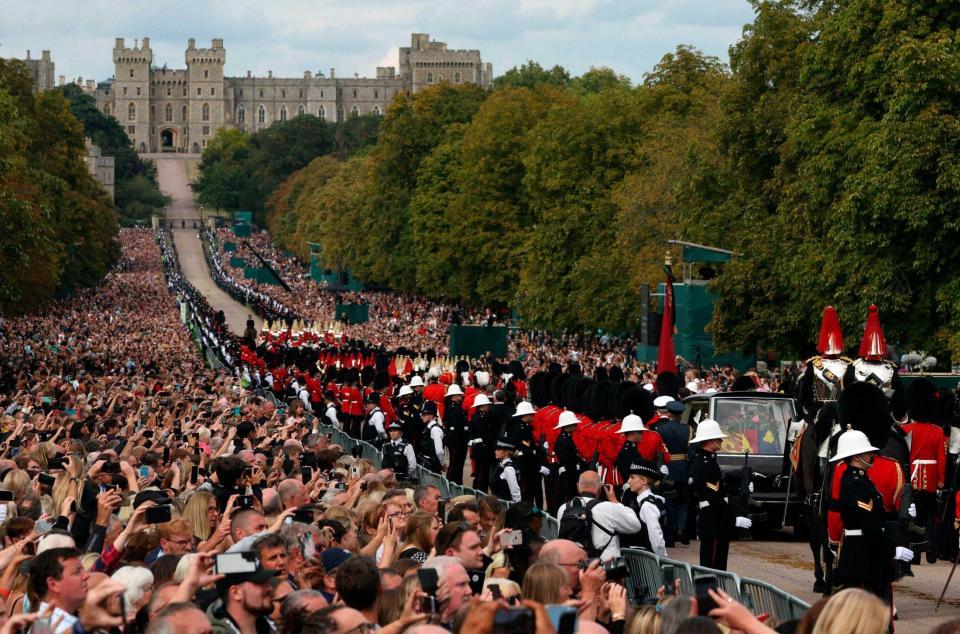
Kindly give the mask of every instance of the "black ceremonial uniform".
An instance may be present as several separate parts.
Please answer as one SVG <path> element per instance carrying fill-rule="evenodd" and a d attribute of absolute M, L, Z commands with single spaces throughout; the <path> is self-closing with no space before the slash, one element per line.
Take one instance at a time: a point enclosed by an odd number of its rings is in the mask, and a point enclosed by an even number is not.
<path fill-rule="evenodd" d="M 524 421 L 522 416 L 513 421 L 513 428 L 508 432 L 513 443 L 517 448 L 514 459 L 521 476 L 520 480 L 523 499 L 532 501 L 542 508 L 543 500 L 541 482 L 540 465 L 546 465 L 546 457 L 543 453 L 542 448 L 533 440 L 533 426 Z"/>
<path fill-rule="evenodd" d="M 577 495 L 577 485 L 582 465 L 582 461 L 570 433 L 565 427 L 555 441 L 554 450 L 559 465 L 558 470 L 559 476 L 558 505 L 565 503 Z"/>
<path fill-rule="evenodd" d="M 626 439 L 618 454 L 615 462 L 616 468 L 620 478 L 618 483 L 624 483 L 628 481 L 629 477 L 629 471 L 630 465 L 639 462 L 642 458 L 635 442 Z"/>
<path fill-rule="evenodd" d="M 722 570 L 726 570 L 730 539 L 735 521 L 735 517 L 729 504 L 727 495 L 724 489 L 723 476 L 715 453 L 706 452 L 699 448 L 695 452 L 691 466 L 691 476 L 693 480 L 693 488 L 698 504 L 697 530 L 700 543 L 700 566 Z"/>
<path fill-rule="evenodd" d="M 687 509 L 690 495 L 688 454 L 690 435 L 690 427 L 675 419 L 670 419 L 659 427 L 658 430 L 670 455 L 667 478 L 659 490 L 666 500 L 667 531 L 665 536 L 667 547 L 672 547 L 675 539 L 686 540 Z"/>
<path fill-rule="evenodd" d="M 493 461 L 493 444 L 490 440 L 495 440 L 497 431 L 491 431 L 491 427 L 488 413 L 478 409 L 474 413 L 470 425 L 471 457 L 474 463 L 474 470 L 475 476 L 473 486 L 477 491 L 487 492 L 488 479 Z"/>
<path fill-rule="evenodd" d="M 470 434 L 469 425 L 462 404 L 462 400 L 455 401 L 449 397 L 445 399 L 443 422 L 445 429 L 445 442 L 450 451 L 448 468 L 446 475 L 448 480 L 457 484 L 462 484 L 464 466 L 467 455 L 467 446 Z"/>
<path fill-rule="evenodd" d="M 862 588 L 878 596 L 889 604 L 892 598 L 891 584 L 894 577 L 893 557 L 896 551 L 896 544 L 892 536 L 886 533 L 883 499 L 863 469 L 848 467 L 841 478 L 839 502 L 844 534 L 839 551 L 837 566 L 833 578 L 838 586 Z"/>

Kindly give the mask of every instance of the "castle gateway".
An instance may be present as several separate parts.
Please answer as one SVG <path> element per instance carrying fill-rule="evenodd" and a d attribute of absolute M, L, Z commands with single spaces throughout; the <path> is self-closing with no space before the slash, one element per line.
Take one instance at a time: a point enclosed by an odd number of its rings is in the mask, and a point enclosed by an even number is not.
<path fill-rule="evenodd" d="M 304 113 L 331 122 L 366 114 L 382 115 L 397 93 L 411 94 L 438 82 L 469 83 L 489 88 L 492 77 L 492 65 L 482 62 L 479 50 L 448 50 L 446 43 L 430 41 L 428 34 L 412 34 L 410 47 L 400 47 L 400 67 L 377 67 L 376 78 L 354 77 L 338 78 L 332 68 L 329 75 L 307 71 L 299 78 L 251 77 L 249 70 L 245 77 L 224 77 L 226 54 L 222 39 L 213 39 L 210 48 L 196 48 L 194 39 L 190 39 L 185 53 L 186 69 L 155 68 L 148 37 L 128 49 L 123 38 L 117 38 L 113 54 L 115 74 L 113 79 L 99 84 L 96 93 L 98 108 L 121 123 L 138 152 L 201 152 L 216 132 L 224 127 L 253 132 Z"/>

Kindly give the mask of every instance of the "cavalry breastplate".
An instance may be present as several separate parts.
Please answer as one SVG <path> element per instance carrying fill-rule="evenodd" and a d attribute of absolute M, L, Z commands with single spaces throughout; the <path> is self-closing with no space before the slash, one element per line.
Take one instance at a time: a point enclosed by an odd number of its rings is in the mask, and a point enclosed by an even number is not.
<path fill-rule="evenodd" d="M 839 357 L 833 358 L 817 356 L 811 359 L 814 375 L 817 379 L 813 387 L 815 400 L 823 402 L 836 400 L 843 377 L 851 361 L 845 357 Z"/>
<path fill-rule="evenodd" d="M 896 366 L 890 362 L 885 360 L 879 361 L 869 361 L 858 357 L 853 363 L 854 372 L 857 380 L 872 383 L 883 390 L 888 399 L 893 393 L 893 388 L 892 381 L 896 370 Z"/>

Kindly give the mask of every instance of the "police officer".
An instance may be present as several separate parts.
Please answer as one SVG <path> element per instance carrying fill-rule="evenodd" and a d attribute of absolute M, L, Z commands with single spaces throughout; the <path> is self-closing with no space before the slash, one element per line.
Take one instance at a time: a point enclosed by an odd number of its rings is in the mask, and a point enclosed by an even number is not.
<path fill-rule="evenodd" d="M 445 464 L 444 437 L 443 429 L 437 417 L 437 406 L 435 401 L 424 401 L 421 417 L 424 427 L 419 436 L 417 447 L 417 453 L 422 457 L 422 464 L 425 469 L 438 474 L 442 473 L 443 468 Z"/>
<path fill-rule="evenodd" d="M 871 468 L 878 449 L 872 446 L 864 432 L 850 429 L 839 437 L 836 454 L 830 462 L 846 461 L 847 468 L 841 477 L 839 503 L 843 529 L 843 535 L 837 565 L 833 579 L 840 586 L 861 588 L 875 594 L 888 604 L 892 604 L 892 583 L 894 576 L 893 560 L 908 562 L 913 559 L 913 552 L 908 548 L 896 545 L 894 538 L 886 532 L 885 527 L 883 499 L 875 486 L 867 476 L 867 471 Z"/>
<path fill-rule="evenodd" d="M 512 457 L 516 448 L 508 437 L 502 437 L 496 441 L 494 456 L 497 463 L 490 475 L 490 491 L 499 498 L 517 503 L 521 501 L 521 490 L 517 471 L 512 461 Z"/>
<path fill-rule="evenodd" d="M 460 386 L 455 383 L 449 386 L 445 393 L 444 406 L 444 413 L 445 439 L 450 452 L 450 459 L 446 474 L 448 480 L 457 484 L 462 484 L 464 466 L 467 455 L 467 448 L 470 432 L 466 414 L 462 406 L 464 394 Z"/>
<path fill-rule="evenodd" d="M 634 510 L 641 523 L 641 529 L 637 534 L 621 536 L 621 547 L 637 547 L 665 557 L 667 553 L 661 518 L 665 511 L 665 501 L 663 497 L 654 494 L 652 488 L 664 477 L 655 464 L 640 458 L 628 466 L 628 489 L 623 493 L 622 503 Z"/>
<path fill-rule="evenodd" d="M 402 438 L 403 427 L 400 422 L 395 420 L 390 423 L 387 428 L 390 440 L 384 445 L 382 450 L 383 454 L 382 463 L 383 468 L 388 468 L 394 471 L 398 479 L 406 478 L 412 480 L 416 478 L 416 472 L 417 462 L 413 446 Z"/>
<path fill-rule="evenodd" d="M 726 571 L 730 538 L 735 527 L 748 529 L 753 524 L 748 517 L 735 515 L 728 501 L 728 494 L 724 489 L 723 474 L 717 461 L 716 453 L 720 448 L 722 439 L 727 437 L 720 429 L 719 424 L 710 418 L 699 422 L 694 438 L 690 442 L 698 445 L 690 470 L 694 492 L 698 501 L 699 511 L 697 521 L 698 536 L 700 543 L 700 566 Z"/>
<path fill-rule="evenodd" d="M 471 406 L 474 411 L 470 424 L 470 439 L 469 443 L 471 456 L 474 466 L 474 477 L 473 488 L 482 492 L 487 492 L 488 480 L 493 460 L 493 446 L 489 440 L 496 438 L 495 432 L 491 434 L 489 417 L 490 403 L 489 398 L 484 394 L 477 394 Z"/>
<path fill-rule="evenodd" d="M 668 419 L 659 426 L 657 430 L 668 450 L 670 459 L 665 482 L 661 486 L 660 491 L 666 501 L 666 547 L 673 547 L 675 540 L 680 539 L 684 545 L 689 543 L 686 534 L 687 515 L 690 491 L 688 482 L 689 472 L 689 465 L 687 461 L 690 436 L 690 427 L 680 421 L 685 408 L 682 402 L 674 400 L 667 404 Z"/>
<path fill-rule="evenodd" d="M 379 449 L 385 441 L 387 437 L 385 426 L 385 416 L 380 407 L 381 395 L 377 392 L 371 392 L 366 399 L 367 420 L 363 428 L 361 439 L 374 445 Z"/>
<path fill-rule="evenodd" d="M 565 410 L 560 414 L 556 428 L 561 431 L 554 444 L 554 452 L 557 458 L 559 482 L 558 487 L 558 503 L 562 504 L 570 500 L 578 494 L 577 487 L 579 476 L 585 465 L 578 452 L 572 437 L 572 430 L 579 422 L 575 412 Z"/>

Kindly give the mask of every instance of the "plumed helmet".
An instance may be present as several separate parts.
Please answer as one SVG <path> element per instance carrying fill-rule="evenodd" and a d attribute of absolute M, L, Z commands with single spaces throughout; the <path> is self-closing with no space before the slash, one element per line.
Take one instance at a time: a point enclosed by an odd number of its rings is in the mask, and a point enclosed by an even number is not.
<path fill-rule="evenodd" d="M 490 374 L 485 371 L 478 371 L 474 373 L 474 378 L 476 383 L 478 387 L 485 387 L 489 384 L 490 380 Z"/>
<path fill-rule="evenodd" d="M 864 335 L 859 348 L 859 357 L 874 361 L 883 359 L 887 357 L 887 347 L 883 330 L 879 318 L 878 309 L 876 305 L 869 305 L 868 314 Z"/>
<path fill-rule="evenodd" d="M 838 421 L 842 429 L 852 428 L 864 432 L 872 445 L 884 446 L 889 435 L 892 421 L 888 402 L 882 390 L 871 383 L 865 382 L 856 382 L 842 389 L 837 400 Z"/>
<path fill-rule="evenodd" d="M 837 356 L 843 354 L 844 350 L 843 336 L 840 327 L 840 323 L 834 306 L 827 306 L 824 310 L 822 318 L 818 341 L 817 349 L 820 355 Z"/>
<path fill-rule="evenodd" d="M 911 419 L 915 421 L 936 423 L 939 418 L 938 388 L 933 382 L 926 378 L 921 377 L 913 380 L 906 388 L 906 395 L 907 409 Z"/>

